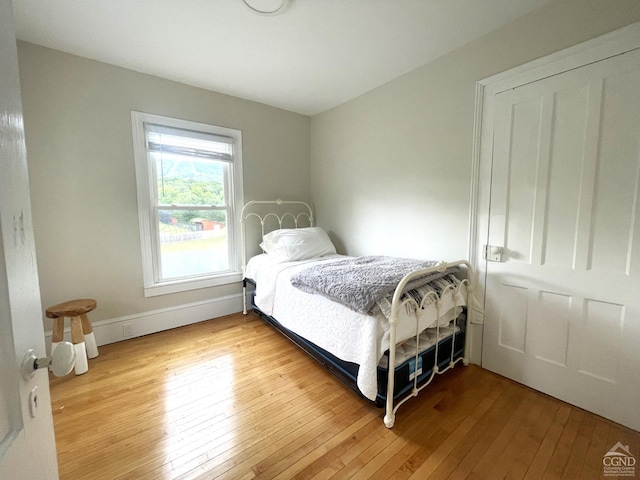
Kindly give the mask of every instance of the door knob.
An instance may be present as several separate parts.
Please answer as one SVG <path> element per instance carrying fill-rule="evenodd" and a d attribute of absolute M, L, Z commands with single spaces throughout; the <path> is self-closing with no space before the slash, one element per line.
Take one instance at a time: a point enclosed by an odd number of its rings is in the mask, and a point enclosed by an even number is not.
<path fill-rule="evenodd" d="M 485 259 L 489 261 L 498 262 L 502 262 L 502 256 L 504 252 L 504 248 L 501 246 L 489 245 L 485 245 Z"/>
<path fill-rule="evenodd" d="M 22 373 L 25 380 L 31 379 L 37 369 L 51 366 L 51 369 L 54 375 L 60 377 L 67 375 L 73 369 L 75 362 L 75 352 L 73 346 L 70 342 L 60 342 L 55 349 L 51 357 L 38 357 L 33 349 L 28 350 L 25 356 L 22 366 Z"/>

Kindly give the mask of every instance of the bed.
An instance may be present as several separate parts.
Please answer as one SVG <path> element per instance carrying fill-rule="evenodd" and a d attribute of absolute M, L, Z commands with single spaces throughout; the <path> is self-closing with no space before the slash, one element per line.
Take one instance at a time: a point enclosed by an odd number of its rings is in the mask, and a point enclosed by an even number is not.
<path fill-rule="evenodd" d="M 470 321 L 466 302 L 472 292 L 470 264 L 464 260 L 453 262 L 430 262 L 384 257 L 350 257 L 337 254 L 326 232 L 314 225 L 313 212 L 306 202 L 250 201 L 242 209 L 244 314 L 250 305 L 261 317 L 329 369 L 357 393 L 385 408 L 384 423 L 389 428 L 393 427 L 398 408 L 425 388 L 437 374 L 442 374 L 459 363 L 468 364 L 469 327 Z M 253 234 L 246 232 L 249 223 L 255 224 Z M 334 276 L 340 279 L 340 283 L 328 282 Z M 248 261 L 248 252 L 255 253 Z"/>

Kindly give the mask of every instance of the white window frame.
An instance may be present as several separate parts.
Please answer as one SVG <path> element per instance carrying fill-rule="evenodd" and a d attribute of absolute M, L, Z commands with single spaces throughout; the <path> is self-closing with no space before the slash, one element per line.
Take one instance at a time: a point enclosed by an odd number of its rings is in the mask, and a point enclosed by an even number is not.
<path fill-rule="evenodd" d="M 139 222 L 144 286 L 144 296 L 148 297 L 180 292 L 239 282 L 242 280 L 241 239 L 240 223 L 238 213 L 244 204 L 242 166 L 242 135 L 240 130 L 233 129 L 140 112 L 131 111 L 132 122 Z M 146 147 L 145 123 L 221 135 L 233 138 L 233 161 L 231 165 L 231 179 L 225 191 L 231 199 L 229 215 L 227 219 L 227 231 L 230 257 L 229 262 L 230 271 L 210 275 L 189 277 L 173 280 L 159 280 L 160 266 L 158 229 L 155 215 L 154 194 L 155 178 Z"/>

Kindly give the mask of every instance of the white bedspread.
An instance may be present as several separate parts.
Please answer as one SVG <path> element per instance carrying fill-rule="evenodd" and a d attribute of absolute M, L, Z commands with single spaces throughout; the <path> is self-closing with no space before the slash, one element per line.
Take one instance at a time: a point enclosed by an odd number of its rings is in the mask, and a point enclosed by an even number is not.
<path fill-rule="evenodd" d="M 374 400 L 377 393 L 377 366 L 384 353 L 389 347 L 389 324 L 382 314 L 376 317 L 360 314 L 322 296 L 304 292 L 292 286 L 290 280 L 291 275 L 311 265 L 345 259 L 339 254 L 311 260 L 293 262 L 275 263 L 264 253 L 249 260 L 244 276 L 257 282 L 255 303 L 264 313 L 273 317 L 283 326 L 345 361 L 356 363 L 360 366 L 357 381 L 358 387 L 365 397 Z M 459 296 L 449 291 L 442 300 L 440 325 L 445 325 L 456 316 L 458 307 L 465 305 L 466 289 L 462 284 Z M 416 317 L 401 310 L 397 331 L 397 341 L 400 342 L 416 335 Z M 434 303 L 419 312 L 419 331 L 436 325 L 437 310 Z"/>

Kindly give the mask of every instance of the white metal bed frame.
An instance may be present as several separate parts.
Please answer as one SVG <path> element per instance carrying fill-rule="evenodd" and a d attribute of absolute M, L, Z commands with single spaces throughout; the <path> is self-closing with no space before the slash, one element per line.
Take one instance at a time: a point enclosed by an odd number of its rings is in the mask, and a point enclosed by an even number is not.
<path fill-rule="evenodd" d="M 437 374 L 441 374 L 453 368 L 457 363 L 462 362 L 466 367 L 469 363 L 469 350 L 471 343 L 471 324 L 473 289 L 472 279 L 474 278 L 472 268 L 469 262 L 465 260 L 451 262 L 440 262 L 434 267 L 415 271 L 408 274 L 401 280 L 394 292 L 392 301 L 391 314 L 389 319 L 390 335 L 386 404 L 384 422 L 388 428 L 392 428 L 395 422 L 395 415 L 400 406 L 428 386 Z M 452 337 L 451 355 L 448 365 L 440 370 L 438 363 L 438 352 L 440 341 L 440 324 L 436 321 L 436 335 L 434 364 L 429 378 L 418 387 L 419 374 L 415 374 L 413 380 L 413 388 L 411 392 L 394 404 L 395 368 L 397 332 L 396 331 L 400 309 L 412 304 L 416 314 L 416 353 L 414 359 L 417 370 L 418 360 L 421 353 L 419 339 L 421 332 L 419 328 L 419 313 L 424 305 L 434 301 L 437 309 L 437 318 L 440 318 L 442 303 L 440 298 L 450 290 L 455 290 L 454 294 L 458 293 L 461 286 L 466 284 L 467 295 L 467 312 L 465 326 L 465 337 L 464 352 L 462 357 L 454 359 L 456 348 L 455 319 Z M 286 201 L 278 199 L 274 201 L 251 201 L 245 204 L 241 212 L 242 239 L 243 249 L 243 278 L 246 269 L 247 255 L 246 220 L 254 216 L 260 221 L 262 237 L 265 233 L 265 221 L 273 217 L 278 223 L 278 228 L 282 228 L 284 219 L 291 217 L 295 228 L 299 228 L 299 220 L 304 217 L 311 227 L 315 224 L 312 209 L 307 203 L 300 201 Z M 458 287 L 448 286 L 438 296 L 435 292 L 431 292 L 423 298 L 419 306 L 411 297 L 401 299 L 404 286 L 413 279 L 435 272 L 443 272 L 449 267 L 465 266 L 467 279 L 462 280 Z M 249 210 L 256 205 L 267 205 L 280 206 L 289 204 L 296 206 L 302 210 L 300 213 L 285 212 L 279 215 L 273 212 L 269 212 L 263 215 Z M 247 315 L 246 283 L 243 281 L 243 313 Z M 427 367 L 423 365 L 423 370 Z"/>

